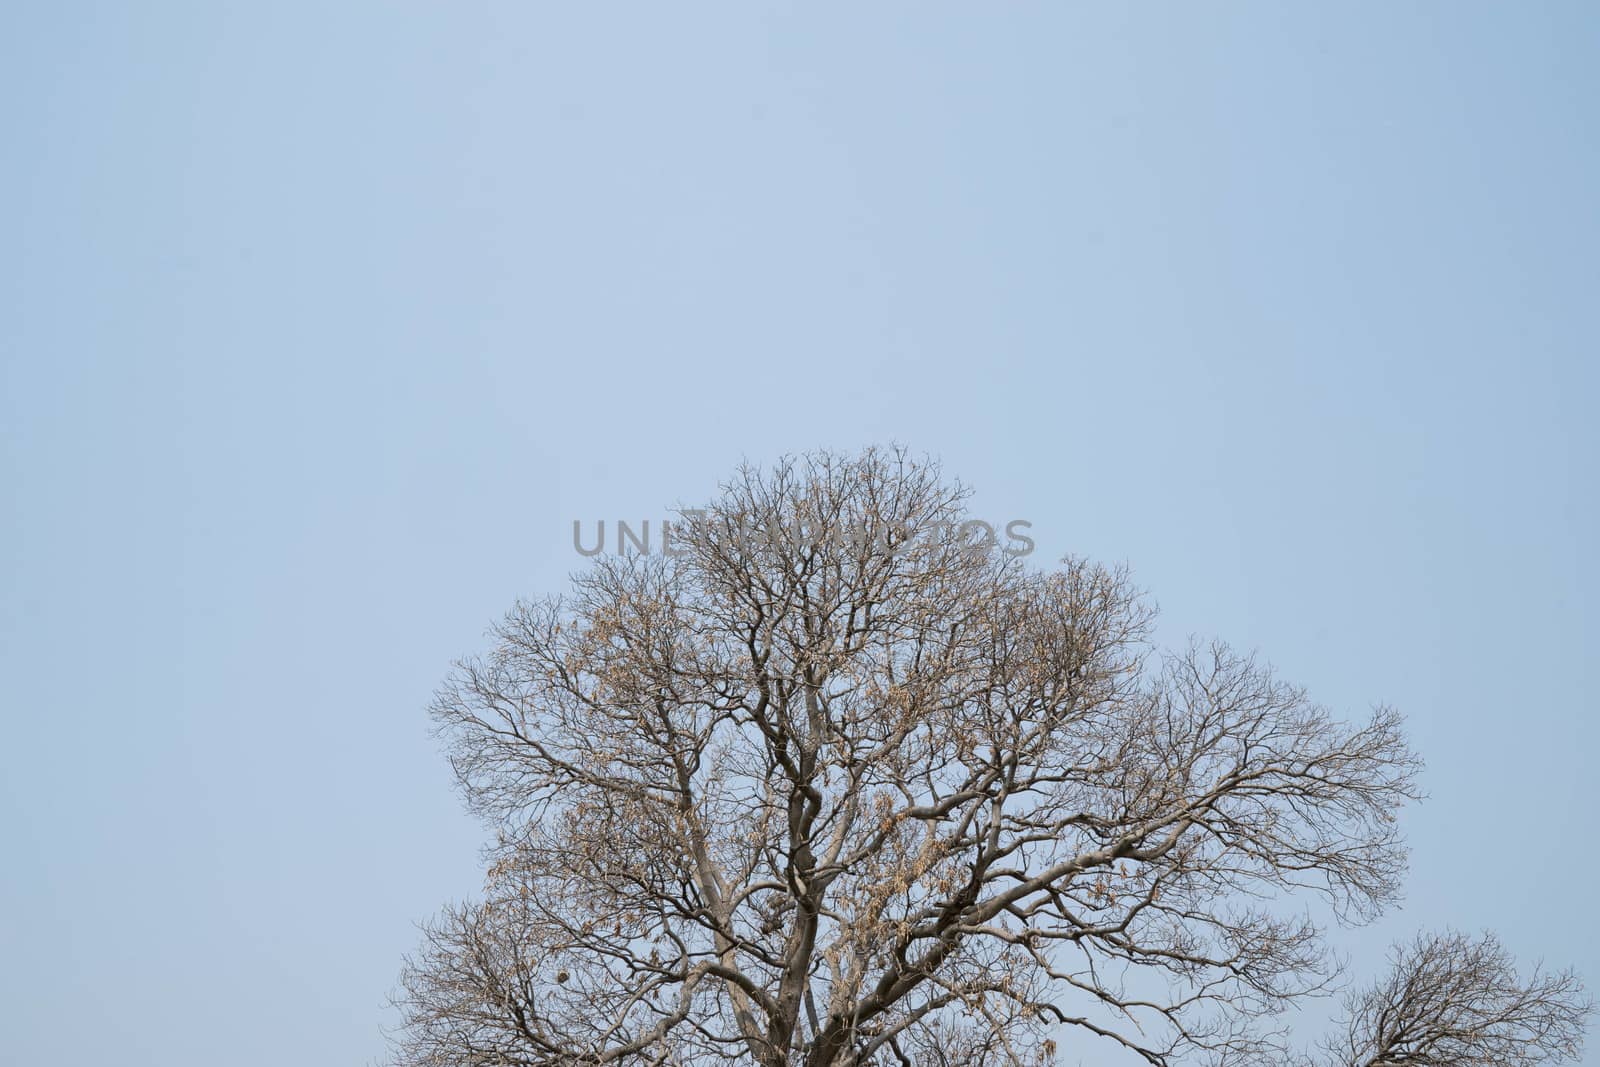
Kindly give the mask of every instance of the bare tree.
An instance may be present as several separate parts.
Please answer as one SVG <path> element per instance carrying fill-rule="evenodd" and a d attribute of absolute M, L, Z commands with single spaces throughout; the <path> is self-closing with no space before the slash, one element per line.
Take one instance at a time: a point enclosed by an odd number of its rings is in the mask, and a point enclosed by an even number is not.
<path fill-rule="evenodd" d="M 1348 1034 L 1326 1047 L 1328 1067 L 1479 1067 L 1520 1067 L 1578 1057 L 1589 1010 L 1579 980 L 1569 972 L 1546 974 L 1536 970 L 1529 979 L 1519 979 L 1510 957 L 1491 934 L 1473 939 L 1457 932 L 1421 936 L 1395 951 L 1392 973 L 1380 983 L 1347 997 Z"/>
<path fill-rule="evenodd" d="M 1396 898 L 1405 860 L 1395 813 L 1414 796 L 1418 766 L 1390 709 L 1347 724 L 1251 659 L 1215 644 L 1162 655 L 1147 643 L 1153 612 L 1122 571 L 1069 558 L 1054 572 L 1036 573 L 964 528 L 966 491 L 898 451 L 819 455 L 738 473 L 712 505 L 673 531 L 674 555 L 605 556 L 576 578 L 571 597 L 518 605 L 497 628 L 491 653 L 461 663 L 433 708 L 469 805 L 496 827 L 484 899 L 440 916 L 402 977 L 403 1065 L 717 1064 L 949 1067 L 1053 1062 L 1076 1036 L 1104 1040 L 1147 1063 L 1286 1063 L 1281 1010 L 1332 987 L 1337 972 L 1305 899 L 1322 899 L 1343 922 L 1368 920 Z M 1498 954 L 1446 940 L 1401 956 L 1396 981 L 1354 1001 L 1348 1065 L 1490 1061 L 1416 1059 L 1417 1049 L 1490 1049 L 1531 1033 L 1542 1057 L 1575 1052 L 1586 1008 L 1575 980 L 1517 985 Z"/>

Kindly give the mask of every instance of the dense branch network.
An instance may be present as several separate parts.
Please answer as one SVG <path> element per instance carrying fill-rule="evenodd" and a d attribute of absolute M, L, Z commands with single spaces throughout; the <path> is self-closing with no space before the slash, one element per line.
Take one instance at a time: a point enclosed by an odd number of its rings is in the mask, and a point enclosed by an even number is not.
<path fill-rule="evenodd" d="M 673 529 L 674 555 L 604 556 L 577 578 L 570 597 L 520 605 L 497 627 L 492 652 L 460 664 L 433 709 L 469 804 L 496 827 L 484 900 L 444 912 L 403 975 L 404 1065 L 720 1064 L 946 1067 L 1053 1062 L 1076 1033 L 1146 1063 L 1287 1063 L 1277 1013 L 1302 997 L 1327 992 L 1336 972 L 1300 898 L 1309 893 L 1352 922 L 1372 917 L 1396 897 L 1405 859 L 1395 813 L 1414 796 L 1418 766 L 1392 710 L 1345 723 L 1252 660 L 1217 644 L 1158 654 L 1148 643 L 1152 612 L 1122 572 L 1072 558 L 1050 573 L 1036 573 L 963 527 L 965 490 L 897 451 L 815 456 L 737 475 L 714 503 Z M 1497 948 L 1451 938 L 1421 942 L 1397 960 L 1396 979 L 1353 1001 L 1349 1039 L 1324 1050 L 1339 1065 L 1524 1063 L 1502 1051 L 1520 1041 L 1550 1057 L 1575 1053 L 1587 1008 L 1571 976 L 1520 984 Z"/>

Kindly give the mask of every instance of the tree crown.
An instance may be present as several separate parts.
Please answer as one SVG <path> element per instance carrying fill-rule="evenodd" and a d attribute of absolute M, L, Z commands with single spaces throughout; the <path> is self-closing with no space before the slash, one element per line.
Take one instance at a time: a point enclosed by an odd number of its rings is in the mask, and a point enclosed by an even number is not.
<path fill-rule="evenodd" d="M 818 454 L 739 472 L 694 520 L 674 528 L 674 555 L 604 557 L 575 578 L 571 596 L 519 604 L 496 628 L 492 652 L 460 663 L 433 708 L 467 801 L 497 829 L 483 902 L 447 911 L 405 973 L 403 1062 L 418 1064 L 889 1064 L 957 1066 L 1051 1062 L 1066 1034 L 1095 1035 L 1143 1062 L 1285 1062 L 1276 1013 L 1301 997 L 1326 991 L 1335 973 L 1318 926 L 1294 901 L 1311 893 L 1347 922 L 1371 918 L 1396 898 L 1406 859 L 1395 816 L 1415 795 L 1419 764 L 1392 709 L 1346 723 L 1249 657 L 1216 643 L 1162 653 L 1149 644 L 1153 610 L 1122 571 L 1073 558 L 1042 574 L 962 531 L 966 490 L 898 450 Z M 1346 1067 L 1448 1061 L 1382 1058 L 1393 1025 L 1376 992 L 1352 1005 L 1351 1039 L 1325 1051 Z M 1575 1051 L 1586 1006 L 1571 981 L 1543 999 L 1569 1009 L 1565 1025 L 1546 1014 L 1514 1031 L 1553 1056 Z M 1398 959 L 1397 975 L 1426 971 L 1436 957 Z M 1468 972 L 1517 984 L 1478 959 Z"/>

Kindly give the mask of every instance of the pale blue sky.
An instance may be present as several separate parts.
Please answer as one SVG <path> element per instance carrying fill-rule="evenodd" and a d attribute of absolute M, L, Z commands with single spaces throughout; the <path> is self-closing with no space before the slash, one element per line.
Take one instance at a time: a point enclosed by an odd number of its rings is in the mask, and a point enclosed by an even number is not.
<path fill-rule="evenodd" d="M 1594 845 L 1597 472 L 1600 12 L 1582 3 L 960 5 L 7 3 L 0 15 L 3 613 L 0 617 L 0 1063 L 174 1067 L 365 1063 L 382 1055 L 383 1000 L 420 919 L 478 885 L 478 829 L 461 811 L 422 710 L 432 687 L 514 597 L 563 587 L 573 518 L 658 517 L 672 501 L 702 499 L 741 457 L 894 440 L 941 455 L 991 517 L 1032 519 L 1041 552 L 1127 561 L 1164 607 L 1164 636 L 1219 635 L 1253 648 L 1338 709 L 1399 705 L 1429 763 L 1407 910 L 1344 943 L 1365 963 L 1383 940 L 1425 924 L 1496 928 L 1513 950 L 1600 974 Z"/>

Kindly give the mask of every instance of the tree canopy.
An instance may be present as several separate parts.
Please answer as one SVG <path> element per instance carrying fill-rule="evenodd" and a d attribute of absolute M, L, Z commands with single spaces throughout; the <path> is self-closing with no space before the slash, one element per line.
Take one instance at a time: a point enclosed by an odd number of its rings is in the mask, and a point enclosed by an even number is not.
<path fill-rule="evenodd" d="M 459 664 L 432 709 L 468 804 L 494 827 L 484 897 L 439 915 L 402 976 L 399 1063 L 411 1065 L 721 1064 L 940 1067 L 1077 1062 L 1090 1040 L 1118 1063 L 1417 1065 L 1557 1062 L 1578 1055 L 1589 1006 L 1572 974 L 1521 977 L 1496 941 L 1443 932 L 1396 951 L 1392 974 L 1346 1000 L 1347 1029 L 1310 1052 L 1293 1052 L 1282 1009 L 1341 987 L 1341 972 L 1309 904 L 1321 901 L 1330 921 L 1365 922 L 1397 900 L 1406 858 L 1396 816 L 1417 794 L 1418 762 L 1392 709 L 1349 722 L 1221 642 L 1162 651 L 1151 644 L 1153 609 L 1123 570 L 1073 558 L 1043 572 L 969 534 L 965 488 L 899 450 L 817 454 L 738 472 L 710 505 L 672 529 L 673 554 L 602 556 L 575 577 L 569 595 L 518 604 L 495 629 L 493 649 Z"/>

